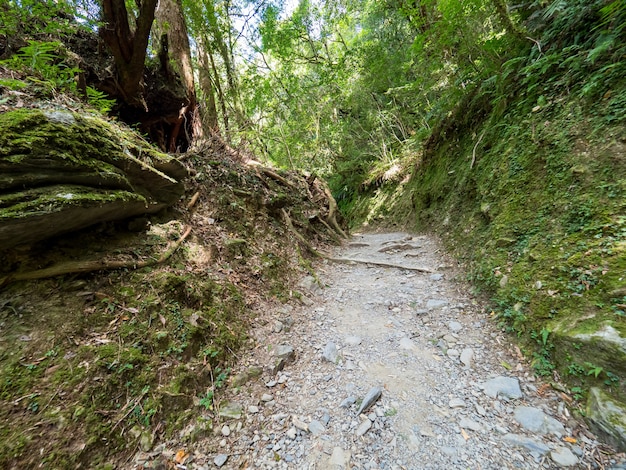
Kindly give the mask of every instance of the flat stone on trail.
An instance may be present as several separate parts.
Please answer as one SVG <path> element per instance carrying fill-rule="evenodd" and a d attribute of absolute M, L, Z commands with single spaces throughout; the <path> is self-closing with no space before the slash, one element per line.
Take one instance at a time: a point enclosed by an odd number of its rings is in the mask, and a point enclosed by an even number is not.
<path fill-rule="evenodd" d="M 579 463 L 579 459 L 573 454 L 571 450 L 565 447 L 558 447 L 557 449 L 553 450 L 550 454 L 551 459 L 560 467 L 569 467 L 577 465 Z"/>
<path fill-rule="evenodd" d="M 301 420 L 298 416 L 294 415 L 292 418 L 292 422 L 295 427 L 303 431 L 308 432 L 309 430 L 308 424 Z"/>
<path fill-rule="evenodd" d="M 454 398 L 449 401 L 449 407 L 452 408 L 464 408 L 466 405 L 464 400 L 459 398 Z"/>
<path fill-rule="evenodd" d="M 467 367 L 471 367 L 474 353 L 473 349 L 469 348 L 466 348 L 462 350 L 460 357 L 461 362 Z"/>
<path fill-rule="evenodd" d="M 218 454 L 214 459 L 214 464 L 218 467 L 222 467 L 227 461 L 229 457 L 229 455 L 225 454 Z"/>
<path fill-rule="evenodd" d="M 429 279 L 433 281 L 441 281 L 443 278 L 443 274 L 438 273 L 434 273 L 429 276 Z"/>
<path fill-rule="evenodd" d="M 507 399 L 517 399 L 522 398 L 523 395 L 520 388 L 518 379 L 510 377 L 498 376 L 482 384 L 482 387 L 486 395 L 492 398 L 501 397 Z"/>
<path fill-rule="evenodd" d="M 231 402 L 224 405 L 220 407 L 219 414 L 220 417 L 225 418 L 236 419 L 240 419 L 242 415 L 243 411 L 243 406 L 238 403 Z"/>
<path fill-rule="evenodd" d="M 515 407 L 514 417 L 517 422 L 525 429 L 531 432 L 543 434 L 554 434 L 558 436 L 565 434 L 564 426 L 557 420 L 547 415 L 541 410 L 537 408 L 522 406 Z"/>
<path fill-rule="evenodd" d="M 314 435 L 320 435 L 324 433 L 326 429 L 324 425 L 320 422 L 316 420 L 312 420 L 308 425 L 309 432 Z"/>
<path fill-rule="evenodd" d="M 335 447 L 332 452 L 332 454 L 328 462 L 328 470 L 349 470 L 350 464 L 351 455 L 350 451 L 345 450 L 340 447 Z"/>
<path fill-rule="evenodd" d="M 362 340 L 362 338 L 358 336 L 350 335 L 345 338 L 345 344 L 349 346 L 356 346 L 361 344 Z"/>
<path fill-rule="evenodd" d="M 437 299 L 429 299 L 426 304 L 426 308 L 427 310 L 431 310 L 441 308 L 449 304 L 447 300 Z"/>
<path fill-rule="evenodd" d="M 336 345 L 332 342 L 328 342 L 325 347 L 322 354 L 323 359 L 327 361 L 332 363 L 337 364 L 339 357 L 339 352 Z"/>
<path fill-rule="evenodd" d="M 458 422 L 460 427 L 465 429 L 469 429 L 473 431 L 478 432 L 482 431 L 483 429 L 482 425 L 468 418 L 464 417 Z"/>
<path fill-rule="evenodd" d="M 416 350 L 417 348 L 415 344 L 410 338 L 405 336 L 405 337 L 401 338 L 399 343 L 400 349 L 405 350 L 410 350 L 408 351 Z"/>
<path fill-rule="evenodd" d="M 295 360 L 295 352 L 293 347 L 289 345 L 280 345 L 275 348 L 274 354 L 277 358 L 286 360 L 287 361 Z"/>
<path fill-rule="evenodd" d="M 372 427 L 372 423 L 369 419 L 365 419 L 358 427 L 355 432 L 355 434 L 359 437 L 360 437 L 367 433 L 368 430 Z"/>
<path fill-rule="evenodd" d="M 532 452 L 536 452 L 541 455 L 545 455 L 550 451 L 549 447 L 542 442 L 527 437 L 522 435 L 509 433 L 503 436 L 502 440 L 514 446 L 518 447 L 522 447 Z"/>
<path fill-rule="evenodd" d="M 448 323 L 448 327 L 453 333 L 457 333 L 461 331 L 463 329 L 463 325 L 459 322 L 455 321 L 452 321 Z"/>

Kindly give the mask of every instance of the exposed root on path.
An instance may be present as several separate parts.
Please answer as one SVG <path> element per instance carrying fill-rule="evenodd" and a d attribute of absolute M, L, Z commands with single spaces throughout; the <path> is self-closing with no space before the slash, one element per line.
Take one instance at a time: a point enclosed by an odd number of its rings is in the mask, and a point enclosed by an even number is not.
<path fill-rule="evenodd" d="M 407 266 L 391 263 L 369 260 L 364 260 L 348 258 L 339 258 L 325 257 L 330 261 L 347 264 L 353 263 L 368 264 L 384 267 L 401 269 L 406 270 L 427 273 L 433 273 L 434 271 L 430 269 L 422 267 L 415 267 Z"/>

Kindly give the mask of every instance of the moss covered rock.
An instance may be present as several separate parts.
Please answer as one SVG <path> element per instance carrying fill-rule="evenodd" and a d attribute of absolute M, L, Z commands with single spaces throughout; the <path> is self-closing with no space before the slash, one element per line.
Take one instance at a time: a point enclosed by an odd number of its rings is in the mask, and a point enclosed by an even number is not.
<path fill-rule="evenodd" d="M 158 152 L 132 132 L 99 117 L 62 110 L 16 109 L 0 115 L 0 250 L 24 243 L 32 243 L 49 237 L 83 228 L 98 222 L 122 219 L 145 213 L 154 213 L 176 202 L 183 193 L 182 179 L 186 174 L 184 167 L 176 159 Z"/>

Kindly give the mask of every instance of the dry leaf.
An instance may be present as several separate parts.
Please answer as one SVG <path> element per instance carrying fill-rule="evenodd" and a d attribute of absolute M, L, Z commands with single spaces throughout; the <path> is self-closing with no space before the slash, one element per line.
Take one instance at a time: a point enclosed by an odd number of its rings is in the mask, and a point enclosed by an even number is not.
<path fill-rule="evenodd" d="M 574 444 L 578 442 L 577 441 L 575 438 L 569 436 L 565 436 L 563 440 L 566 442 Z"/>
<path fill-rule="evenodd" d="M 180 449 L 175 455 L 175 462 L 178 464 L 184 464 L 184 462 L 188 459 L 189 455 L 184 449 Z"/>
<path fill-rule="evenodd" d="M 470 436 L 467 433 L 462 427 L 461 429 L 461 433 L 463 437 L 466 441 L 469 440 Z"/>
<path fill-rule="evenodd" d="M 163 326 L 165 326 L 166 325 L 166 321 L 165 317 L 161 314 L 159 314 L 159 318 Z"/>

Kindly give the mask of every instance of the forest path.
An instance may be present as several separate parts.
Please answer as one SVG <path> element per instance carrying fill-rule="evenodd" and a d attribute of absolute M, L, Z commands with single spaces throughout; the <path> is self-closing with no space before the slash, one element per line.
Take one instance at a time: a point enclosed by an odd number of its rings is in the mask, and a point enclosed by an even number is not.
<path fill-rule="evenodd" d="M 598 442 L 571 416 L 567 407 L 570 398 L 537 381 L 521 354 L 489 319 L 489 314 L 471 295 L 452 262 L 444 256 L 435 238 L 401 233 L 371 233 L 355 235 L 348 245 L 335 251 L 337 259 L 357 259 L 361 262 L 323 262 L 317 272 L 322 289 L 309 277 L 301 285 L 308 293 L 303 306 L 270 312 L 253 332 L 258 347 L 241 360 L 243 371 L 236 377 L 246 383 L 235 389 L 230 404 L 221 403 L 222 422 L 214 434 L 191 444 L 180 441 L 167 446 L 172 454 L 178 446 L 187 446 L 192 457 L 185 468 L 272 469 L 476 469 L 597 468 Z M 359 408 L 369 391 L 374 403 L 359 414 Z M 247 375 L 263 370 L 259 379 L 246 382 Z"/>

